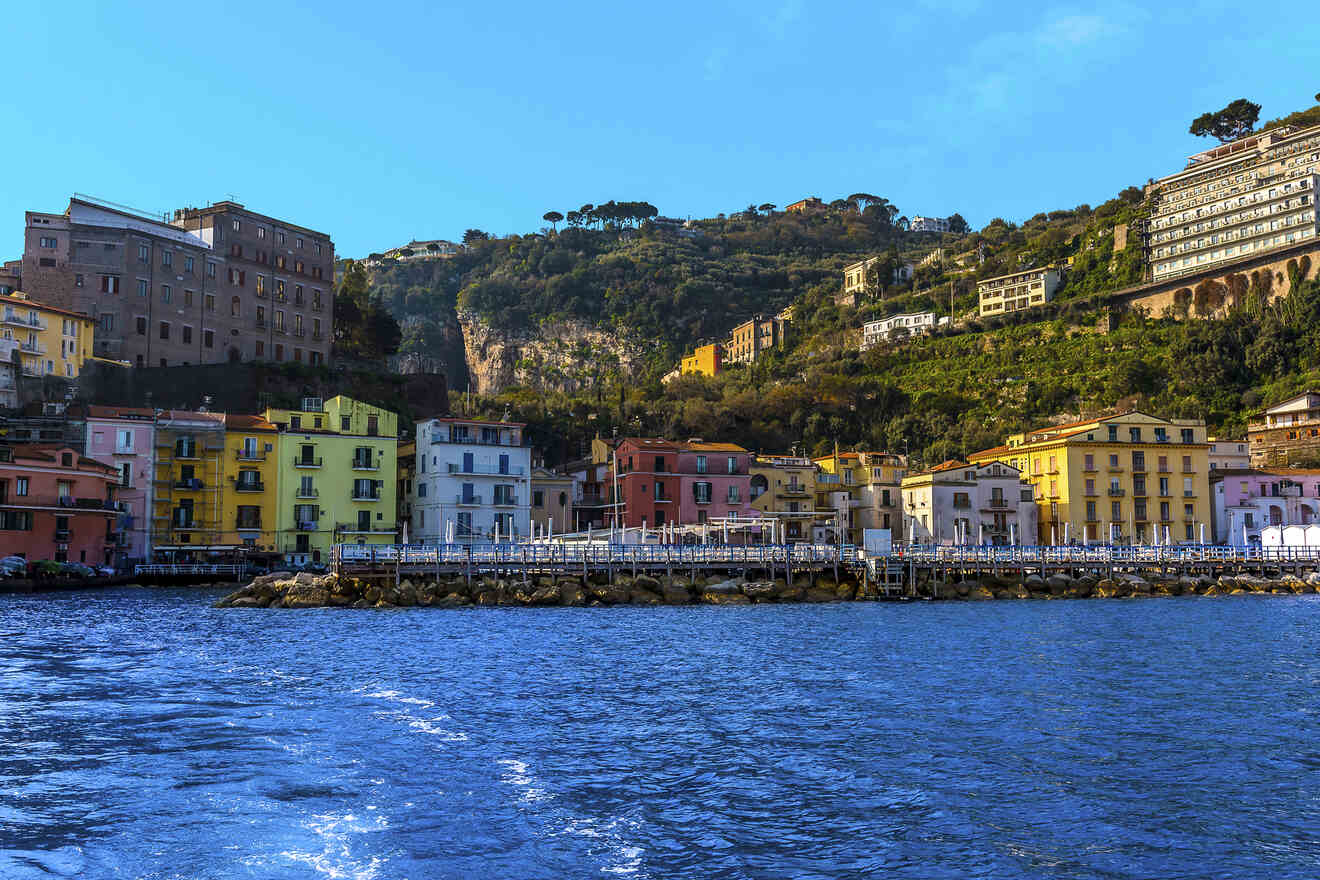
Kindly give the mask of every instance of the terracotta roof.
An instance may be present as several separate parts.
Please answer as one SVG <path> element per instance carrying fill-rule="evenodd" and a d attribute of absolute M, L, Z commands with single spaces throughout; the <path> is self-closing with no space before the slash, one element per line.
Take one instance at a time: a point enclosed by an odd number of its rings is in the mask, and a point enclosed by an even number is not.
<path fill-rule="evenodd" d="M 747 453 L 748 450 L 736 444 L 719 442 L 702 442 L 688 442 L 681 445 L 687 450 L 696 452 L 707 451 L 722 452 Z"/>
<path fill-rule="evenodd" d="M 966 468 L 970 466 L 967 462 L 963 462 L 958 460 L 946 460 L 946 461 L 929 469 L 928 472 L 932 473 L 959 469 Z"/>
<path fill-rule="evenodd" d="M 55 462 L 57 453 L 65 451 L 72 452 L 75 456 L 75 467 L 85 464 L 91 464 L 108 473 L 117 473 L 119 468 L 83 454 L 77 447 L 64 444 L 19 444 L 11 447 L 15 461 L 22 458 Z"/>
<path fill-rule="evenodd" d="M 25 306 L 39 310 L 67 316 L 95 324 L 96 319 L 87 313 L 77 312 L 49 305 L 34 299 L 29 295 L 24 298 L 15 297 L 11 295 L 0 296 L 0 302 L 8 305 Z M 21 294 L 25 291 L 16 291 Z"/>
<path fill-rule="evenodd" d="M 1002 455 L 1012 451 L 1011 447 L 1004 445 L 998 446 L 972 453 L 968 459 L 974 459 Z"/>
<path fill-rule="evenodd" d="M 259 415 L 235 414 L 225 414 L 225 428 L 274 431 L 278 430 L 277 426 Z"/>

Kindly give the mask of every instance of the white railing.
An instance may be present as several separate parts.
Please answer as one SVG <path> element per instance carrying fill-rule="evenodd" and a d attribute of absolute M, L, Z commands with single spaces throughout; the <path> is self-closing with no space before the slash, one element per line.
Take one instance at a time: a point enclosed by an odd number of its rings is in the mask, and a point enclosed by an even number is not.
<path fill-rule="evenodd" d="M 589 568 L 640 566 L 705 567 L 822 564 L 835 562 L 850 563 L 859 559 L 856 547 L 812 544 L 729 545 L 520 543 L 490 543 L 425 545 L 419 544 L 395 545 L 338 544 L 332 552 L 333 560 L 340 564 L 398 563 L 408 565 L 471 565 L 479 567 L 530 566 Z"/>
<path fill-rule="evenodd" d="M 231 577 L 236 577 L 245 571 L 245 567 L 241 565 L 229 564 L 139 564 L 134 567 L 134 575 L 223 575 Z"/>
<path fill-rule="evenodd" d="M 983 546 L 912 545 L 893 548 L 888 558 L 923 565 L 1011 566 L 1048 564 L 1107 565 L 1139 564 L 1148 565 L 1206 562 L 1228 563 L 1273 561 L 1290 562 L 1320 562 L 1320 546 L 1280 546 L 1276 547 L 1187 544 L 1183 545 L 1105 545 Z"/>

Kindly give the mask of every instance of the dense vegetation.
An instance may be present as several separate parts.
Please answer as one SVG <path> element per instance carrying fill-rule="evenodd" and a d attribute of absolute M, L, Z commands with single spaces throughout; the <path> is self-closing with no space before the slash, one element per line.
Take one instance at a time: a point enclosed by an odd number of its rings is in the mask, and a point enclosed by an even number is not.
<path fill-rule="evenodd" d="M 1171 416 L 1206 418 L 1214 431 L 1240 435 L 1251 408 L 1320 379 L 1320 289 L 1314 281 L 1296 284 L 1293 296 L 1267 307 L 1261 291 L 1233 292 L 1237 303 L 1224 321 L 1176 321 L 1170 316 L 1110 313 L 1106 294 L 1141 281 L 1140 246 L 1114 251 L 1115 226 L 1139 224 L 1146 209 L 1141 189 L 1129 187 L 1104 204 L 1041 213 L 1018 225 L 997 217 L 978 231 L 944 235 L 911 232 L 896 206 L 864 192 L 833 202 L 818 213 L 786 213 L 766 204 L 673 228 L 647 202 L 620 202 L 543 216 L 550 226 L 541 233 L 499 238 L 468 229 L 463 250 L 451 258 L 375 263 L 372 298 L 400 319 L 403 352 L 430 352 L 451 342 L 460 310 L 506 331 L 531 333 L 566 318 L 646 341 L 650 357 L 641 371 L 569 396 L 535 384 L 471 403 L 483 415 L 521 417 L 551 462 L 582 454 L 592 433 L 642 433 L 729 439 L 759 450 L 826 451 L 834 445 L 906 451 L 927 464 L 1000 442 L 1005 434 L 1058 417 L 1132 404 Z M 749 368 L 733 367 L 716 378 L 686 377 L 665 385 L 659 380 L 695 343 L 724 339 L 735 323 L 794 304 L 793 335 L 788 347 Z M 985 322 L 966 317 L 975 307 L 975 280 L 1029 267 L 1068 264 L 1066 280 L 1052 306 Z M 915 309 L 955 316 L 955 328 L 926 338 L 858 353 L 858 328 L 866 319 Z M 836 306 L 844 266 L 866 257 L 916 261 L 941 246 L 946 258 L 918 268 L 912 280 L 894 284 L 885 265 L 867 302 L 858 310 Z M 1202 121 L 1209 135 L 1245 125 L 1252 108 L 1230 106 Z M 1320 105 L 1264 125 L 1320 123 Z M 1312 275 L 1310 265 L 1294 269 L 1298 282 Z"/>

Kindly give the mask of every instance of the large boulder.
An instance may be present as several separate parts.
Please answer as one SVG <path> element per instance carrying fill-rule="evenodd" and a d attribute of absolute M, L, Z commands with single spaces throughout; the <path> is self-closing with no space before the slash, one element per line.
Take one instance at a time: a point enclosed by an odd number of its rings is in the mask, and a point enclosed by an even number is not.
<path fill-rule="evenodd" d="M 224 607 L 239 608 L 263 608 L 270 604 L 254 596 L 241 596 L 227 602 Z"/>
<path fill-rule="evenodd" d="M 747 605 L 751 604 L 752 600 L 746 596 L 739 592 L 730 593 L 718 592 L 711 592 L 708 588 L 702 595 L 702 601 L 707 604 L 718 605 Z"/>
<path fill-rule="evenodd" d="M 647 591 L 654 594 L 658 594 L 661 590 L 661 583 L 659 579 L 647 574 L 639 574 L 633 580 L 633 586 L 639 589 Z"/>
<path fill-rule="evenodd" d="M 707 584 L 704 589 L 705 593 L 732 595 L 741 594 L 742 581 L 738 579 L 731 579 Z"/>
<path fill-rule="evenodd" d="M 834 589 L 828 589 L 818 586 L 807 589 L 805 595 L 805 601 L 809 603 L 825 603 L 839 601 L 835 591 L 837 584 Z"/>
<path fill-rule="evenodd" d="M 586 605 L 586 594 L 579 582 L 567 580 L 561 580 L 558 585 L 560 604 L 564 606 L 577 607 Z"/>
<path fill-rule="evenodd" d="M 854 584 L 850 583 L 842 583 L 835 587 L 835 594 L 836 598 L 842 601 L 852 601 L 856 594 L 856 588 Z"/>
<path fill-rule="evenodd" d="M 662 598 L 660 594 L 641 587 L 635 582 L 629 593 L 629 603 L 635 605 L 656 605 L 661 604 Z M 656 586 L 659 587 L 658 581 Z M 647 579 L 653 581 L 655 579 Z"/>
<path fill-rule="evenodd" d="M 1064 596 L 1072 586 L 1073 580 L 1065 574 L 1057 573 L 1051 575 L 1045 579 L 1044 584 L 1052 596 L 1059 597 Z"/>
<path fill-rule="evenodd" d="M 432 603 L 434 607 L 447 608 L 453 608 L 469 606 L 473 603 L 465 596 L 452 592 Z"/>
<path fill-rule="evenodd" d="M 330 603 L 330 593 L 323 588 L 307 585 L 295 585 L 286 592 L 283 601 L 283 608 L 301 608 L 324 607 Z"/>
<path fill-rule="evenodd" d="M 774 581 L 756 581 L 743 584 L 742 591 L 745 595 L 754 600 L 769 600 L 775 598 L 778 593 L 778 589 Z"/>
<path fill-rule="evenodd" d="M 978 585 L 975 589 L 972 589 L 967 595 L 967 599 L 975 601 L 995 600 L 995 594 L 987 587 Z"/>
<path fill-rule="evenodd" d="M 662 595 L 664 603 L 668 605 L 685 605 L 690 603 L 692 598 L 688 589 L 681 584 L 675 583 L 672 583 L 662 586 Z"/>

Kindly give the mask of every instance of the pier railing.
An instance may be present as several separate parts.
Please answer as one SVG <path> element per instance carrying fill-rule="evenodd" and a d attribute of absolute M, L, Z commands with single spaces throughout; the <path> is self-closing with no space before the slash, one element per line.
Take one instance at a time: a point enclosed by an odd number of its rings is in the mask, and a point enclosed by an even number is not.
<path fill-rule="evenodd" d="M 1114 545 L 972 546 L 916 545 L 894 548 L 886 558 L 907 564 L 978 567 L 1005 567 L 1049 565 L 1147 565 L 1203 563 L 1227 564 L 1272 562 L 1293 563 L 1320 562 L 1320 546 L 1229 546 L 1192 544 L 1188 545 Z"/>
<path fill-rule="evenodd" d="M 563 544 L 508 543 L 473 543 L 385 545 L 339 544 L 333 549 L 332 558 L 335 565 L 357 566 L 379 564 L 414 566 L 469 566 L 483 569 L 504 568 L 536 568 L 595 569 L 636 567 L 694 567 L 698 568 L 792 566 L 799 567 L 858 562 L 858 553 L 855 547 L 811 544 L 723 545 Z"/>
<path fill-rule="evenodd" d="M 214 576 L 229 578 L 237 578 L 245 572 L 245 566 L 233 564 L 136 564 L 133 572 L 137 576 L 193 576 L 197 575 Z"/>

